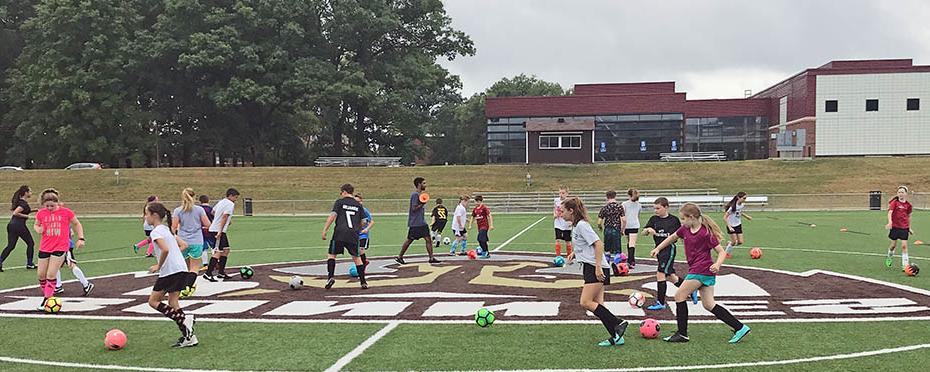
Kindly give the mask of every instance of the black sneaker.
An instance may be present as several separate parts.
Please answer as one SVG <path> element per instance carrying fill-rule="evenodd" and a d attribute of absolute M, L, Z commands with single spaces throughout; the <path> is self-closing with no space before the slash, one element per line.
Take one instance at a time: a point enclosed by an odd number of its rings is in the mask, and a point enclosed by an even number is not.
<path fill-rule="evenodd" d="M 677 332 L 671 336 L 664 338 L 664 341 L 675 343 L 682 343 L 689 342 L 689 338 L 680 334 Z"/>
<path fill-rule="evenodd" d="M 218 282 L 218 281 L 213 275 L 207 274 L 206 273 L 202 275 L 203 279 L 204 279 L 211 282 Z"/>
<path fill-rule="evenodd" d="M 325 286 L 325 289 L 331 289 L 335 283 L 335 282 L 334 278 L 329 278 Z"/>
<path fill-rule="evenodd" d="M 25 269 L 30 270 L 36 270 L 37 268 L 37 266 L 33 264 L 27 264 L 25 267 Z M 0 269 L 1 272 L 3 270 L 1 269 Z"/>
<path fill-rule="evenodd" d="M 231 276 L 230 276 L 225 273 L 220 273 L 222 274 L 217 275 L 217 279 L 218 278 L 225 280 L 223 281 L 231 279 Z"/>
<path fill-rule="evenodd" d="M 403 265 L 406 264 L 406 263 L 402 257 L 398 256 L 399 257 L 395 257 L 395 261 L 399 264 Z"/>
<path fill-rule="evenodd" d="M 467 253 L 463 251 L 463 252 L 458 253 L 458 256 L 467 256 Z"/>
<path fill-rule="evenodd" d="M 64 291 L 63 287 L 59 286 L 60 287 L 56 287 L 54 291 L 55 294 L 62 294 Z"/>
<path fill-rule="evenodd" d="M 439 262 L 439 260 L 435 258 L 431 258 L 428 262 L 428 263 L 433 264 L 437 264 L 441 262 L 440 260 Z"/>
<path fill-rule="evenodd" d="M 84 297 L 88 296 L 93 290 L 95 287 L 96 286 L 92 283 L 88 282 L 88 285 L 82 289 L 84 289 Z"/>
<path fill-rule="evenodd" d="M 2 265 L 0 265 L 0 272 L 4 272 L 3 267 L 2 269 Z"/>
<path fill-rule="evenodd" d="M 369 288 L 368 284 L 366 283 L 368 282 L 361 282 L 361 289 L 363 289 L 364 290 Z"/>
<path fill-rule="evenodd" d="M 615 335 L 619 337 L 622 337 L 627 329 L 629 325 L 628 321 L 624 320 L 623 319 L 615 328 Z"/>

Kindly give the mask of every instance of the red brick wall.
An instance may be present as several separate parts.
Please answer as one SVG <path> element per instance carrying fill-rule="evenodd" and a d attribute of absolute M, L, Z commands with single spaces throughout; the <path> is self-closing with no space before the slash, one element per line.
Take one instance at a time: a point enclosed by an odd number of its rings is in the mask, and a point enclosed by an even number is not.
<path fill-rule="evenodd" d="M 563 96 L 543 97 L 487 97 L 485 113 L 488 118 L 504 117 L 551 116 L 577 116 L 624 113 L 629 114 L 667 112 L 667 113 L 684 112 L 686 95 L 682 93 L 672 94 L 616 95 Z"/>
<path fill-rule="evenodd" d="M 645 83 L 618 83 L 596 84 L 576 84 L 574 87 L 574 95 L 596 95 L 611 94 L 618 95 L 641 94 L 666 94 L 675 93 L 675 82 L 649 82 Z"/>
<path fill-rule="evenodd" d="M 708 117 L 758 116 L 769 116 L 770 105 L 770 99 L 713 99 L 709 100 L 688 100 L 686 103 L 685 116 L 693 118 Z"/>

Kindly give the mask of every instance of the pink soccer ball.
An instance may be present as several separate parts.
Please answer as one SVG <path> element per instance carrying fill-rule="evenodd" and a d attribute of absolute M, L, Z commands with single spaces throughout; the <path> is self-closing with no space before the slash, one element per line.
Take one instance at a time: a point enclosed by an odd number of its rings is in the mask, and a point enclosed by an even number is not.
<path fill-rule="evenodd" d="M 660 334 L 660 324 L 657 320 L 652 318 L 649 318 L 640 323 L 640 332 L 643 338 L 649 339 L 653 339 L 657 338 Z"/>
<path fill-rule="evenodd" d="M 125 347 L 127 341 L 127 337 L 124 332 L 118 329 L 112 329 L 106 333 L 105 338 L 105 346 L 110 350 L 119 350 Z"/>

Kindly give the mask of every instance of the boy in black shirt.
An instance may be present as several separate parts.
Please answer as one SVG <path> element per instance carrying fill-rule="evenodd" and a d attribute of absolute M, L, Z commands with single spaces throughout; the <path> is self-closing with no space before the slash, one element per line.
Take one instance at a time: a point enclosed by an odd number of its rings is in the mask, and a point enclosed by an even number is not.
<path fill-rule="evenodd" d="M 343 254 L 346 249 L 354 260 L 362 289 L 367 289 L 368 287 L 365 277 L 365 267 L 359 255 L 359 233 L 361 229 L 361 220 L 364 215 L 363 206 L 353 197 L 354 187 L 350 184 L 344 184 L 341 188 L 341 198 L 335 202 L 331 213 L 326 222 L 322 232 L 322 239 L 326 240 L 330 225 L 335 221 L 334 233 L 329 247 L 327 264 L 328 274 L 328 281 L 324 288 L 329 289 L 335 284 L 334 273 L 336 263 L 335 259 L 337 255 Z"/>
<path fill-rule="evenodd" d="M 437 204 L 432 211 L 431 216 L 431 233 L 433 237 L 434 246 L 438 248 L 441 243 L 442 239 L 442 233 L 448 221 L 448 209 L 443 205 L 443 201 L 441 198 L 437 198 L 436 203 Z"/>
<path fill-rule="evenodd" d="M 676 244 L 671 244 L 669 248 L 661 251 L 657 257 L 657 270 L 656 274 L 657 284 L 657 290 L 656 303 L 646 309 L 655 311 L 664 310 L 666 307 L 666 301 L 667 281 L 673 283 L 677 286 L 682 285 L 683 279 L 675 274 L 674 261 L 676 254 Z M 676 216 L 669 214 L 669 203 L 667 199 L 663 197 L 659 197 L 654 201 L 655 215 L 651 217 L 645 226 L 643 233 L 646 236 L 653 235 L 656 247 L 681 227 L 680 221 Z M 697 301 L 697 291 L 692 294 L 692 300 L 696 305 Z"/>

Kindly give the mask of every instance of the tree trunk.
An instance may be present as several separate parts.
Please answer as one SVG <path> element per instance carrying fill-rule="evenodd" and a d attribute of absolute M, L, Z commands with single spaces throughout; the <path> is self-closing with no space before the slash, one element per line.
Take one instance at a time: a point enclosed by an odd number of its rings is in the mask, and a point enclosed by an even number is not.
<path fill-rule="evenodd" d="M 356 110 L 355 131 L 354 148 L 355 156 L 366 156 L 368 151 L 368 142 L 366 132 L 367 126 L 366 122 L 367 108 L 364 104 L 359 104 Z"/>

